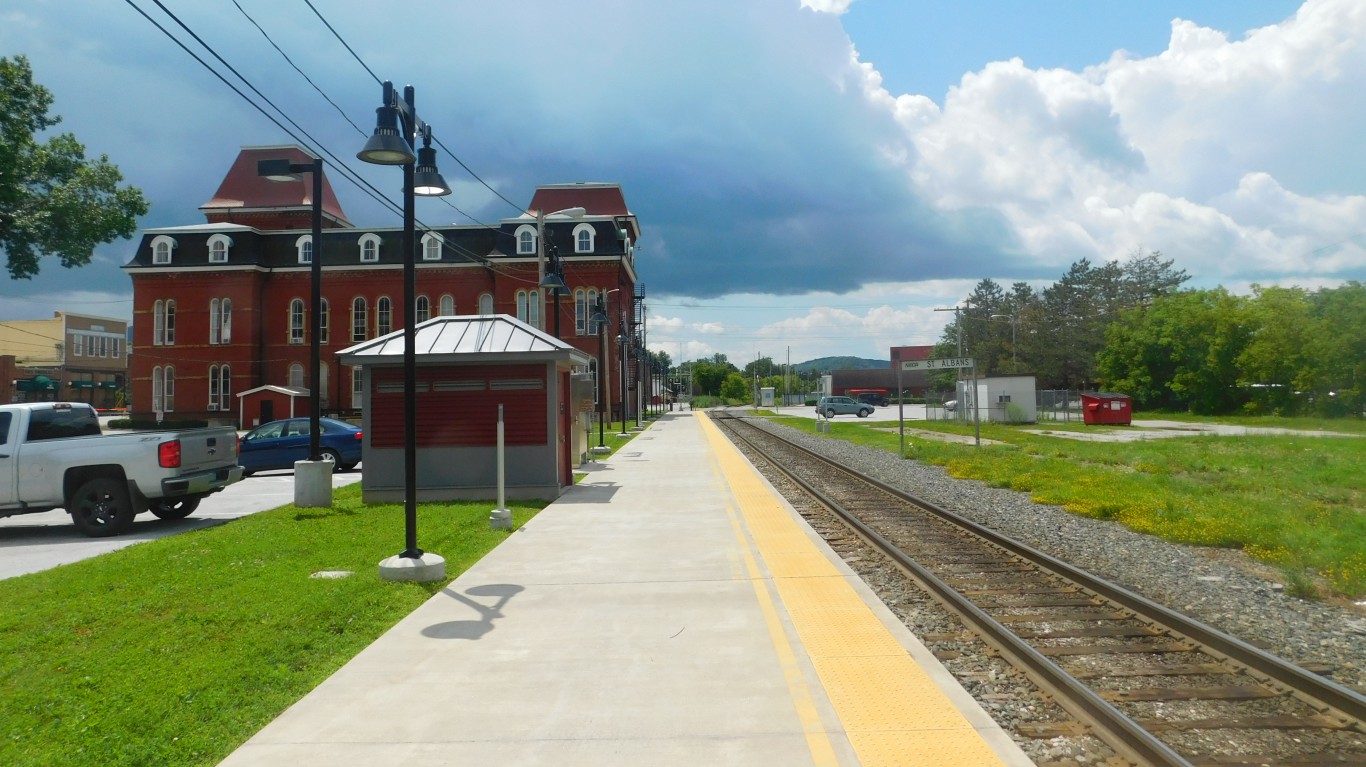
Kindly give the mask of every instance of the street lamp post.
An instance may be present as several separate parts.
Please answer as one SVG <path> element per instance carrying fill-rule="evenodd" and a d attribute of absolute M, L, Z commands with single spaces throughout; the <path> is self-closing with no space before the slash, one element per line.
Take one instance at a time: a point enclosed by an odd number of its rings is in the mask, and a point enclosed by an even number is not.
<path fill-rule="evenodd" d="M 321 355 L 321 242 L 323 161 L 319 156 L 307 163 L 293 163 L 288 159 L 258 160 L 258 176 L 277 182 L 300 181 L 302 173 L 310 173 L 312 182 L 311 197 L 310 277 L 310 382 L 309 449 L 307 463 L 322 464 L 320 441 Z M 296 466 L 295 493 L 295 505 L 302 507 L 330 507 L 332 499 L 331 466 L 310 466 L 303 468 Z"/>
<path fill-rule="evenodd" d="M 628 390 L 627 383 L 627 365 L 628 361 L 627 342 L 625 323 L 623 322 L 619 328 L 617 339 L 619 346 L 619 361 L 622 413 L 622 429 L 618 436 L 623 438 L 629 436 L 626 431 L 627 427 L 627 410 L 626 406 Z"/>
<path fill-rule="evenodd" d="M 405 551 L 380 563 L 380 577 L 390 580 L 439 580 L 445 577 L 444 559 L 437 555 L 423 552 L 417 545 L 416 524 L 417 485 L 416 474 L 416 391 L 415 330 L 416 319 L 415 234 L 415 195 L 438 196 L 449 194 L 450 189 L 436 168 L 435 150 L 431 148 L 431 127 L 417 118 L 414 88 L 406 85 L 402 99 L 398 99 L 390 80 L 383 83 L 383 103 L 377 110 L 377 128 L 356 157 L 365 162 L 384 165 L 402 165 L 404 170 L 403 197 L 404 227 L 402 241 L 404 280 L 404 351 L 403 355 L 404 387 Z M 423 140 L 422 148 L 413 154 L 419 134 Z"/>
<path fill-rule="evenodd" d="M 559 295 L 561 290 L 566 288 L 563 271 L 563 263 L 559 256 L 557 248 L 552 243 L 548 248 L 545 242 L 545 219 L 549 216 L 567 216 L 573 218 L 581 218 L 587 213 L 584 207 L 572 207 L 547 214 L 540 210 L 536 211 L 537 231 L 538 268 L 540 272 L 539 287 L 543 290 L 548 289 L 552 291 L 554 312 L 554 334 L 556 338 L 560 337 Z M 541 304 L 541 316 L 546 315 L 544 293 L 540 292 L 538 300 Z"/>
<path fill-rule="evenodd" d="M 606 336 L 607 316 L 605 312 L 604 301 L 605 296 L 600 295 L 597 300 L 593 314 L 590 321 L 596 324 L 599 343 L 598 348 L 598 367 L 596 384 L 598 388 L 598 401 L 597 405 L 599 426 L 599 441 L 598 452 L 606 451 L 604 432 L 604 412 L 607 407 L 607 393 L 609 389 L 606 383 Z"/>

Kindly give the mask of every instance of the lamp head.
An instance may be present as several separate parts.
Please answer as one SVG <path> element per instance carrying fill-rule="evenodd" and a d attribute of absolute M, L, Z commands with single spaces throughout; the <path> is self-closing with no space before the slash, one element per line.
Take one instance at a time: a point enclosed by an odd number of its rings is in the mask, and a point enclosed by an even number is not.
<path fill-rule="evenodd" d="M 418 159 L 414 174 L 414 194 L 421 196 L 443 196 L 451 194 L 451 190 L 437 169 L 436 164 L 436 151 L 430 146 L 431 134 L 429 126 L 423 126 L 423 146 L 418 152 Z"/>
<path fill-rule="evenodd" d="M 392 106 L 387 104 L 376 109 L 377 115 L 377 125 L 374 132 L 361 151 L 356 154 L 357 158 L 368 163 L 386 165 L 403 165 L 413 162 L 416 158 L 407 141 L 400 133 L 398 127 L 398 111 Z"/>
<path fill-rule="evenodd" d="M 557 290 L 565 290 L 567 286 L 565 282 L 561 276 L 555 272 L 551 271 L 546 273 L 544 277 L 540 280 L 539 285 L 542 288 Z"/>
<path fill-rule="evenodd" d="M 286 158 L 274 159 L 258 160 L 258 176 L 266 178 L 273 182 L 283 182 L 298 181 L 302 179 L 302 173 L 294 172 L 294 167 L 290 160 Z"/>

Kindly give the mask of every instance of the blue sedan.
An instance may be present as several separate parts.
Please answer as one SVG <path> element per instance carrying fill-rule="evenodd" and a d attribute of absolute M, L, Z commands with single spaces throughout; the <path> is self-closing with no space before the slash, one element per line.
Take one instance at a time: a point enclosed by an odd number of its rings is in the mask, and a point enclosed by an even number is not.
<path fill-rule="evenodd" d="M 245 468 L 244 476 L 260 471 L 274 469 L 293 469 L 296 461 L 307 460 L 310 446 L 310 420 L 306 418 L 293 418 L 269 422 L 257 427 L 240 439 L 238 463 Z M 362 460 L 362 429 L 346 422 L 328 418 L 321 418 L 320 454 L 323 460 L 333 463 L 333 472 L 350 471 Z"/>

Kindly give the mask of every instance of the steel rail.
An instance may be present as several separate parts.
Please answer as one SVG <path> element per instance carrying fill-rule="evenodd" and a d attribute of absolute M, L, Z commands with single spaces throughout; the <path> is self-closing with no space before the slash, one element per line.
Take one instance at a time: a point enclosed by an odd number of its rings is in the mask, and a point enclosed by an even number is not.
<path fill-rule="evenodd" d="M 1201 646 L 1205 652 L 1243 666 L 1253 674 L 1278 683 L 1308 703 L 1346 720 L 1360 722 L 1366 719 L 1366 697 L 1329 679 L 1314 674 L 1225 633 L 978 524 L 955 513 L 844 466 L 764 430 L 766 436 L 895 497 L 919 507 L 1090 592 L 1144 618 L 1162 624 Z M 1075 694 L 1079 711 L 1068 711 L 1079 718 L 1097 718 L 1112 733 L 1108 738 L 1097 735 L 1125 755 L 1157 765 L 1186 765 L 1191 764 L 1164 744 L 1159 749 L 1139 741 L 1162 742 L 1029 646 L 1007 629 L 873 531 L 765 451 L 732 429 L 732 433 L 765 457 L 791 479 L 842 517 L 854 528 L 923 581 L 929 591 L 968 620 L 1024 670 L 1047 681 L 1035 681 L 1059 695 L 1060 701 Z M 1144 736 L 1133 736 L 1136 729 Z"/>

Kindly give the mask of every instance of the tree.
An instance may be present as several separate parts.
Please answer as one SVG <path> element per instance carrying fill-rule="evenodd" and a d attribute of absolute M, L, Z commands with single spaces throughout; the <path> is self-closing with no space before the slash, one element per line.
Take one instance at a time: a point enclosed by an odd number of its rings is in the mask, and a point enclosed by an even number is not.
<path fill-rule="evenodd" d="M 141 191 L 131 186 L 119 188 L 122 176 L 105 154 L 95 161 L 86 160 L 83 146 L 69 133 L 52 136 L 42 145 L 35 138 L 35 134 L 60 123 L 60 117 L 47 115 L 54 97 L 47 89 L 33 82 L 30 64 L 24 55 L 12 59 L 0 57 L 0 249 L 6 253 L 8 271 L 13 279 L 30 279 L 40 271 L 40 258 L 55 255 L 66 268 L 88 265 L 98 244 L 133 236 L 137 217 L 146 214 L 148 207 Z"/>
<path fill-rule="evenodd" d="M 720 388 L 720 394 L 723 399 L 734 401 L 750 401 L 753 397 L 749 381 L 738 372 L 731 372 L 725 378 Z"/>

